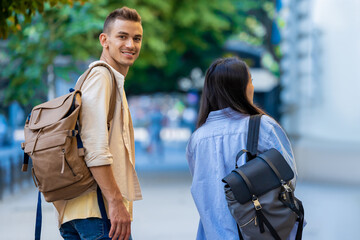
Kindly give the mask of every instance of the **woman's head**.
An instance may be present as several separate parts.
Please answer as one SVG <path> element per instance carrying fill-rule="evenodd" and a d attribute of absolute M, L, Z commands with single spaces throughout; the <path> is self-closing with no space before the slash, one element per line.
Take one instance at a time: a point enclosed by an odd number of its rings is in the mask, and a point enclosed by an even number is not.
<path fill-rule="evenodd" d="M 245 62 L 235 57 L 230 58 L 224 58 L 216 60 L 211 64 L 206 73 L 204 86 L 201 101 L 198 122 L 197 126 L 200 127 L 205 122 L 207 117 L 210 112 L 230 107 L 234 110 L 241 113 L 253 115 L 258 114 L 263 112 L 253 104 L 253 100 L 254 88 L 252 84 L 251 74 L 250 74 L 249 69 Z"/>

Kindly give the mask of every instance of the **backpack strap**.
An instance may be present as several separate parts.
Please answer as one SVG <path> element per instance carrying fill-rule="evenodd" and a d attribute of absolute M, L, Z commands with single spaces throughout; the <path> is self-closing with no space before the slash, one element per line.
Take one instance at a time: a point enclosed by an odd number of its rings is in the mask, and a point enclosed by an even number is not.
<path fill-rule="evenodd" d="M 236 161 L 243 153 L 247 152 L 247 162 L 251 160 L 256 157 L 257 153 L 258 143 L 259 138 L 260 126 L 262 114 L 255 115 L 251 115 L 249 121 L 248 133 L 247 140 L 247 145 L 246 150 L 242 150 L 237 154 Z M 264 215 L 261 210 L 262 208 L 256 196 L 253 194 L 253 202 L 255 207 L 256 213 L 259 223 L 260 232 L 262 233 L 265 231 L 264 224 L 268 229 L 275 240 L 280 240 L 280 238 L 276 231 Z M 251 194 L 255 193 L 254 192 L 252 185 L 250 181 L 242 171 L 238 169 L 237 172 L 241 175 L 245 182 Z M 237 225 L 240 240 L 244 239 L 238 226 Z"/>
<path fill-rule="evenodd" d="M 111 75 L 111 79 L 113 80 L 113 84 L 111 96 L 110 101 L 110 106 L 107 119 L 108 127 L 110 122 L 113 118 L 115 108 L 116 98 L 116 81 L 115 76 L 112 70 L 107 64 L 103 63 L 100 62 L 95 64 L 87 70 L 82 75 L 75 86 L 76 91 L 77 90 L 80 90 L 83 84 L 87 78 L 93 68 L 100 66 L 104 67 L 108 69 Z"/>
<path fill-rule="evenodd" d="M 101 215 L 102 218 L 105 224 L 105 228 L 108 229 L 110 229 L 111 225 L 111 223 L 108 217 L 107 218 L 107 214 L 106 210 L 102 193 L 100 188 L 98 184 L 97 189 L 97 199 Z"/>
<path fill-rule="evenodd" d="M 295 200 L 297 203 L 299 207 L 299 210 L 301 214 L 299 216 L 298 220 L 299 224 L 298 222 L 298 227 L 296 236 L 296 240 L 300 240 L 302 239 L 302 235 L 304 222 L 304 209 L 302 203 L 299 199 L 295 198 Z"/>
<path fill-rule="evenodd" d="M 36 214 L 35 234 L 35 240 L 40 240 L 41 236 L 42 220 L 42 215 L 41 198 L 41 194 L 39 190 L 38 192 L 38 198 Z"/>
<path fill-rule="evenodd" d="M 262 113 L 257 115 L 251 115 L 249 120 L 249 124 L 247 142 L 247 150 L 242 150 L 237 154 L 236 158 L 236 162 L 243 153 L 247 153 L 247 161 L 249 161 L 256 157 L 258 144 L 259 135 L 261 119 Z M 284 205 L 291 209 L 294 213 L 298 215 L 298 227 L 296 235 L 296 240 L 301 240 L 302 236 L 304 220 L 304 209 L 301 201 L 294 197 L 292 192 L 289 193 L 290 200 L 290 204 L 280 198 L 279 199 Z M 259 223 L 260 232 L 264 232 L 264 225 L 266 226 L 275 240 L 280 240 L 280 238 L 276 231 L 271 224 L 264 215 L 261 210 L 261 204 L 259 208 L 255 207 L 256 213 Z M 262 158 L 269 166 L 277 176 L 280 182 L 282 181 L 281 176 L 278 171 L 276 167 L 266 158 Z M 250 193 L 254 191 L 251 183 L 247 177 L 238 168 L 237 172 L 241 175 L 249 189 Z M 238 225 L 237 226 L 240 240 L 244 239 L 242 235 Z M 253 195 L 256 199 L 257 201 L 257 196 Z M 237 163 L 236 166 L 237 169 Z"/>
<path fill-rule="evenodd" d="M 283 198 L 279 197 L 279 199 L 284 205 L 292 210 L 298 217 L 297 222 L 298 220 L 298 228 L 296 234 L 295 240 L 300 240 L 302 239 L 302 235 L 304 222 L 304 209 L 301 201 L 294 196 L 293 197 L 293 192 L 291 192 L 288 194 L 289 200 L 290 198 L 290 203 L 284 200 Z"/>
<path fill-rule="evenodd" d="M 249 121 L 248 133 L 247 140 L 247 146 L 246 148 L 250 155 L 250 159 L 248 159 L 248 161 L 255 157 L 257 155 L 257 151 L 259 135 L 260 125 L 262 113 L 257 115 L 251 115 Z"/>
<path fill-rule="evenodd" d="M 35 240 L 40 240 L 41 238 L 42 218 L 42 210 L 41 197 L 41 193 L 42 192 L 38 191 L 38 198 L 36 214 L 35 233 Z M 108 229 L 110 229 L 111 225 L 110 220 L 108 219 L 105 206 L 101 191 L 99 186 L 97 186 L 97 198 L 100 211 L 102 219 L 104 220 L 105 226 Z"/>
<path fill-rule="evenodd" d="M 250 161 L 251 160 L 256 157 L 257 153 L 259 135 L 261 118 L 262 114 L 257 114 L 259 115 L 250 115 L 248 128 L 247 143 L 246 149 L 247 150 L 243 149 L 237 154 L 235 162 L 235 168 L 238 168 L 237 162 L 240 157 L 245 153 L 246 153 L 246 162 Z"/>
<path fill-rule="evenodd" d="M 238 233 L 240 240 L 244 240 L 243 236 L 242 235 L 238 224 L 236 224 L 237 226 Z"/>
<path fill-rule="evenodd" d="M 250 116 L 248 134 L 247 145 L 247 149 L 250 153 L 250 157 L 249 161 L 254 158 L 257 154 L 258 141 L 259 137 L 260 124 L 261 120 L 261 114 L 255 115 Z M 291 209 L 294 213 L 298 215 L 298 227 L 296 236 L 296 240 L 301 240 L 302 236 L 304 219 L 304 209 L 301 201 L 294 197 L 292 192 L 290 192 L 289 195 L 290 200 L 290 204 L 280 198 L 279 199 L 284 205 Z M 265 223 L 272 235 L 276 239 L 280 239 L 275 229 L 271 225 L 261 211 L 256 211 L 259 221 L 259 225 L 261 226 L 260 222 Z M 261 158 L 266 162 L 278 178 L 281 183 L 284 182 L 281 177 L 280 173 L 270 160 L 265 157 Z M 241 156 L 244 151 L 244 149 L 237 154 Z M 248 186 L 249 187 L 248 181 L 246 182 Z M 250 186 L 249 190 L 251 188 L 251 184 Z M 242 237 L 240 234 L 240 238 Z"/>

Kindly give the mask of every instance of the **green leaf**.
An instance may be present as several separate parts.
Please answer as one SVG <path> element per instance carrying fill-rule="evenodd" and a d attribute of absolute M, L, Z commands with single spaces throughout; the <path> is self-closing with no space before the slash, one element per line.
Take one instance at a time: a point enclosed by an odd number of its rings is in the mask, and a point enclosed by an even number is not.
<path fill-rule="evenodd" d="M 102 50 L 98 37 L 102 30 L 104 20 L 111 11 L 125 5 L 136 9 L 141 14 L 144 33 L 142 48 L 140 57 L 131 68 L 126 78 L 126 87 L 130 94 L 159 91 L 177 91 L 177 80 L 188 75 L 193 68 L 199 67 L 204 71 L 215 58 L 223 56 L 223 45 L 226 39 L 233 38 L 247 42 L 253 45 L 262 46 L 267 50 L 271 57 L 266 57 L 264 66 L 278 72 L 277 62 L 281 51 L 269 41 L 272 21 L 269 17 L 274 8 L 273 1 L 267 0 L 258 1 L 248 0 L 239 1 L 235 0 L 124 0 L 119 4 L 119 0 L 92 0 L 88 1 L 54 0 L 26 0 L 20 1 L 4 0 L 8 3 L 17 2 L 3 12 L 10 12 L 6 16 L 0 16 L 0 38 L 11 33 L 5 47 L 7 62 L 0 74 L 0 78 L 9 81 L 6 91 L 0 89 L 4 93 L 6 101 L 16 100 L 25 106 L 34 104 L 46 97 L 47 85 L 46 86 L 47 67 L 52 64 L 57 56 L 71 56 L 71 61 L 65 66 L 55 64 L 54 70 L 57 77 L 69 80 L 69 75 L 80 70 L 85 66 L 77 63 L 99 58 Z M 17 29 L 16 21 L 21 25 L 21 29 Z M 26 19 L 32 19 L 27 24 Z"/>

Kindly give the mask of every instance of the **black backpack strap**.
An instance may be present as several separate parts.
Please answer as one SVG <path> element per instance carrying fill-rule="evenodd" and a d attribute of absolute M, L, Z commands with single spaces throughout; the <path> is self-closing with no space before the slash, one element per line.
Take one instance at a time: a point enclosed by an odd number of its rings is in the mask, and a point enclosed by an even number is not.
<path fill-rule="evenodd" d="M 39 190 L 38 192 L 38 198 L 36 216 L 35 233 L 35 240 L 40 240 L 41 236 L 42 218 L 42 213 L 41 198 L 41 194 Z"/>
<path fill-rule="evenodd" d="M 103 219 L 105 223 L 105 227 L 108 229 L 110 229 L 111 225 L 109 218 L 107 216 L 106 210 L 102 194 L 101 190 L 99 186 L 97 186 L 97 198 L 100 211 L 102 219 Z"/>
<path fill-rule="evenodd" d="M 275 240 L 281 240 L 280 236 L 277 233 L 275 229 L 274 229 L 261 210 L 262 209 L 257 209 L 256 211 L 256 215 L 258 219 L 260 231 L 262 234 L 265 231 L 264 226 L 265 225 L 268 229 Z"/>
<path fill-rule="evenodd" d="M 237 228 L 240 240 L 244 240 L 244 239 L 242 235 L 238 224 L 237 223 Z"/>
<path fill-rule="evenodd" d="M 258 144 L 259 135 L 261 119 L 262 114 L 250 116 L 249 123 L 247 142 L 247 150 L 242 150 L 237 154 L 236 159 L 236 163 L 242 154 L 247 153 L 247 162 L 256 157 Z M 304 220 L 304 209 L 301 201 L 297 199 L 292 195 L 294 193 L 290 192 L 291 200 L 291 204 L 284 201 L 280 198 L 284 205 L 288 207 L 298 215 L 298 219 L 297 220 L 299 223 L 296 236 L 296 240 L 301 240 L 302 236 Z M 280 238 L 276 231 L 264 215 L 261 210 L 261 208 L 256 209 L 256 215 L 258 219 L 259 223 L 260 231 L 262 233 L 265 231 L 264 224 L 268 229 L 275 240 L 280 240 Z M 238 169 L 237 172 L 241 175 L 245 182 L 251 194 L 252 194 L 253 190 L 252 184 L 246 176 Z M 281 177 L 275 166 L 267 159 L 263 159 L 269 166 L 274 172 L 280 181 Z M 237 225 L 238 232 L 240 240 L 244 240 L 240 230 L 239 226 Z M 296 207 L 295 201 L 299 207 Z M 236 166 L 237 169 L 237 163 Z"/>
<path fill-rule="evenodd" d="M 242 150 L 237 154 L 236 161 L 245 151 L 248 157 L 247 162 L 256 157 L 257 153 L 258 143 L 259 138 L 260 126 L 262 114 L 257 115 L 251 115 L 249 121 L 248 133 L 247 140 L 247 148 L 246 146 L 247 151 Z M 259 223 L 260 231 L 262 234 L 265 230 L 264 225 L 267 227 L 271 234 L 276 240 L 280 240 L 280 238 L 276 231 L 269 222 L 263 214 L 260 207 L 259 209 L 256 209 L 256 213 Z M 253 188 L 250 182 L 247 178 L 242 172 L 238 170 L 239 173 L 245 181 L 250 192 L 253 194 Z M 238 226 L 238 231 L 240 240 L 244 237 L 242 236 L 239 228 Z"/>
<path fill-rule="evenodd" d="M 291 192 L 288 194 L 289 200 L 290 198 L 290 203 L 286 201 L 285 201 L 281 198 L 278 199 L 284 204 L 284 205 L 292 210 L 298 217 L 297 222 L 298 220 L 298 227 L 295 240 L 301 240 L 302 238 L 303 227 L 304 221 L 304 209 L 301 201 L 294 196 L 293 197 L 293 192 Z"/>
<path fill-rule="evenodd" d="M 244 149 L 239 152 L 236 157 L 235 163 L 235 167 L 238 168 L 237 163 L 238 160 L 243 153 L 246 153 L 246 161 L 249 161 L 257 156 L 257 151 L 259 135 L 261 118 L 262 114 L 257 114 L 259 115 L 252 115 L 250 116 L 248 129 L 247 142 L 246 150 Z"/>
<path fill-rule="evenodd" d="M 28 168 L 29 158 L 30 160 L 30 158 L 28 154 L 24 152 L 24 157 L 22 167 L 22 172 L 26 172 Z"/>
<path fill-rule="evenodd" d="M 260 114 L 256 115 L 251 115 L 249 121 L 248 133 L 247 140 L 247 149 L 250 154 L 250 160 L 256 156 L 257 155 L 257 151 L 259 135 L 261 118 L 262 115 Z"/>
<path fill-rule="evenodd" d="M 296 240 L 301 240 L 302 238 L 303 227 L 304 221 L 304 209 L 302 203 L 299 199 L 295 198 L 295 200 L 297 203 L 299 207 L 299 210 L 301 214 L 298 219 L 299 223 L 296 236 Z"/>
<path fill-rule="evenodd" d="M 276 231 L 271 224 L 264 215 L 261 209 L 263 209 L 258 201 L 258 199 L 254 194 L 254 188 L 251 183 L 250 181 L 244 173 L 239 169 L 237 169 L 236 172 L 238 172 L 245 182 L 248 188 L 250 193 L 253 197 L 254 207 L 255 205 L 256 215 L 258 220 L 258 224 L 260 229 L 260 231 L 262 234 L 265 230 L 264 225 L 266 226 L 275 240 L 281 240 L 281 239 Z M 243 238 L 239 229 L 238 229 L 240 240 L 243 239 Z M 256 204 L 257 201 L 257 206 Z"/>
<path fill-rule="evenodd" d="M 246 162 L 252 159 L 256 156 L 257 152 L 259 134 L 261 118 L 261 114 L 257 115 L 252 115 L 250 116 L 248 129 L 247 144 L 246 150 L 242 150 L 237 154 L 235 164 L 236 168 L 238 167 L 237 165 L 237 161 L 243 153 L 247 153 L 247 158 Z M 239 226 L 237 225 L 238 232 L 240 240 L 244 240 L 244 239 L 241 233 Z M 250 187 L 253 191 L 251 183 L 248 181 L 247 183 L 248 187 Z M 248 180 L 246 175 L 244 179 Z"/>

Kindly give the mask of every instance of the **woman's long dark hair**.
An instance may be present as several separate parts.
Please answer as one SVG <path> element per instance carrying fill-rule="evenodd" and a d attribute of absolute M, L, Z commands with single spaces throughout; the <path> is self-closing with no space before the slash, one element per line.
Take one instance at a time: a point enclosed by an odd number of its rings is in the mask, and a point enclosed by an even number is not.
<path fill-rule="evenodd" d="M 234 110 L 240 113 L 252 115 L 259 114 L 264 112 L 249 101 L 246 94 L 246 91 L 249 79 L 249 69 L 246 63 L 238 58 L 234 57 L 230 58 L 224 58 L 216 60 L 211 64 L 206 73 L 204 86 L 202 94 L 198 119 L 197 128 L 204 124 L 210 112 L 230 107 Z"/>

